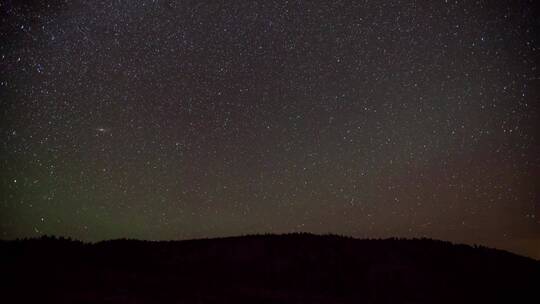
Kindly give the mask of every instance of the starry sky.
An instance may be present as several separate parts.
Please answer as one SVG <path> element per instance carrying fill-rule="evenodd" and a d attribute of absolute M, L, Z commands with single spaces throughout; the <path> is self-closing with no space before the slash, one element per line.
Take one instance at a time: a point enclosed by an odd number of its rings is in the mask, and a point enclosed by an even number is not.
<path fill-rule="evenodd" d="M 486 245 L 540 258 L 540 122 L 539 17 L 532 1 L 95 1 L 1 1 L 0 6 L 0 238 L 7 239 L 54 234 L 90 241 L 123 237 L 156 240 L 182 239 L 260 233 L 310 232 L 343 234 L 361 238 L 398 237 L 426 237 Z"/>

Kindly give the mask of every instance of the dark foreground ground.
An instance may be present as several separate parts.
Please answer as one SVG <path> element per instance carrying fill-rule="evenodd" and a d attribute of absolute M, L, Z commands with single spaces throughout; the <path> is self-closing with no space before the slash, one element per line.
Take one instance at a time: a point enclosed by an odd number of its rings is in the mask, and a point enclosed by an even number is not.
<path fill-rule="evenodd" d="M 19 241 L 0 241 L 0 303 L 465 303 L 540 303 L 540 262 L 503 251 L 430 240 L 360 240 L 335 236 L 318 236 L 307 234 L 252 236 L 217 239 L 170 242 L 154 242 L 119 240 L 88 244 L 73 241 L 48 238 Z"/>

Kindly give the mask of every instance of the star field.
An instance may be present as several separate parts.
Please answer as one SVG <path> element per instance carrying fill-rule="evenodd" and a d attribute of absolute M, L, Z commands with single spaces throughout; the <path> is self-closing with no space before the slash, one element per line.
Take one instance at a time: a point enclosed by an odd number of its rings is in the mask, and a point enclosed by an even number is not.
<path fill-rule="evenodd" d="M 539 20 L 531 1 L 217 1 L 206 3 L 193 1 L 1 1 L 0 41 L 0 123 L 2 136 L 0 172 L 0 236 L 5 239 L 53 234 L 93 241 L 112 238 L 177 239 L 258 233 L 302 231 L 345 234 L 357 237 L 427 237 L 492 246 L 540 258 L 540 208 L 538 178 L 540 173 L 538 36 Z"/>

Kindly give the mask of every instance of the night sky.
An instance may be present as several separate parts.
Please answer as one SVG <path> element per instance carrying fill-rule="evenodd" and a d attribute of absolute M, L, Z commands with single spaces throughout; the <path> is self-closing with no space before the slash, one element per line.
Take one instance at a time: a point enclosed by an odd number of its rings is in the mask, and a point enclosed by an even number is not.
<path fill-rule="evenodd" d="M 1 1 L 0 41 L 0 238 L 9 239 L 53 234 L 91 241 L 124 237 L 154 240 L 183 239 L 261 233 L 313 232 L 343 234 L 361 238 L 398 237 L 424 237 L 486 245 L 540 258 L 540 124 L 539 15 L 531 1 L 74 1 Z"/>

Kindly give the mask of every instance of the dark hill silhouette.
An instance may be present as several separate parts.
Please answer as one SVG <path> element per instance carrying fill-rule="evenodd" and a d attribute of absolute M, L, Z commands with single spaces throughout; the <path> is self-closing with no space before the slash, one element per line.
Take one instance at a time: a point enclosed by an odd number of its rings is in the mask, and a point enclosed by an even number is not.
<path fill-rule="evenodd" d="M 235 237 L 228 238 L 161 242 L 126 240 L 107 241 L 91 244 L 51 237 L 36 239 L 0 242 L 1 303 L 285 303 L 540 303 L 540 262 L 503 251 L 426 239 L 404 240 L 398 239 L 364 240 L 335 236 L 319 236 L 308 234 L 290 234 Z"/>

